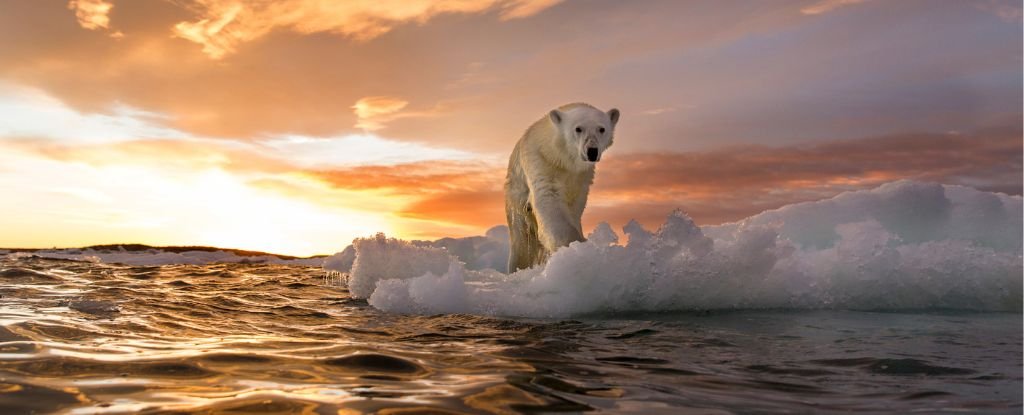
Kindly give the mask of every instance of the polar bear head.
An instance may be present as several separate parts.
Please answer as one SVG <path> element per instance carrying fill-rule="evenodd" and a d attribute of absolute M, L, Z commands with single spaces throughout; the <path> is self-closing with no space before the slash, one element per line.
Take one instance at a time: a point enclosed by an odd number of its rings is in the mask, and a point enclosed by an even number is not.
<path fill-rule="evenodd" d="M 578 103 L 565 105 L 549 112 L 549 117 L 555 128 L 559 131 L 570 156 L 574 161 L 591 166 L 600 160 L 604 151 L 612 145 L 614 137 L 614 129 L 620 115 L 619 110 L 614 109 L 604 112 L 587 104 Z"/>

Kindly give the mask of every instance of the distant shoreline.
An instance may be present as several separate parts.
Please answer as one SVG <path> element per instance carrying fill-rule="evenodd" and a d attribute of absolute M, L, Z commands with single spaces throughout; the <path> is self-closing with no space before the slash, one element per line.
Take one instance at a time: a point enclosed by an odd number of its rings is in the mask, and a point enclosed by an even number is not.
<path fill-rule="evenodd" d="M 311 259 L 318 258 L 325 258 L 329 256 L 325 254 L 302 257 L 256 251 L 245 250 L 229 248 L 222 248 L 206 246 L 154 246 L 143 244 L 130 243 L 126 244 L 111 244 L 95 245 L 83 247 L 65 248 L 0 248 L 0 252 L 12 253 L 17 252 L 32 252 L 52 250 L 95 250 L 135 252 L 153 250 L 175 253 L 179 253 L 191 251 L 217 252 L 220 251 L 231 253 L 241 257 L 273 256 L 283 260 Z"/>

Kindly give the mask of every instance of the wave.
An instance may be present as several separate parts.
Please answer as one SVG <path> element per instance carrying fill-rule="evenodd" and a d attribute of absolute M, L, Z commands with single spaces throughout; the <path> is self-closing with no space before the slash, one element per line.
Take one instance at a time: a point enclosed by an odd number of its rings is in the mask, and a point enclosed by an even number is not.
<path fill-rule="evenodd" d="M 370 305 L 388 312 L 424 314 L 451 313 L 535 317 L 565 317 L 601 313 L 658 311 L 752 309 L 813 309 L 902 310 L 943 309 L 1020 312 L 1022 305 L 1022 197 L 980 191 L 967 187 L 898 180 L 871 190 L 847 192 L 826 200 L 789 205 L 728 224 L 699 227 L 682 211 L 672 212 L 657 231 L 649 231 L 634 220 L 622 229 L 629 242 L 620 245 L 619 236 L 605 222 L 598 225 L 585 242 L 576 242 L 555 252 L 544 265 L 510 274 L 472 269 L 445 248 L 378 236 L 354 240 L 348 286 L 353 297 L 367 299 Z"/>

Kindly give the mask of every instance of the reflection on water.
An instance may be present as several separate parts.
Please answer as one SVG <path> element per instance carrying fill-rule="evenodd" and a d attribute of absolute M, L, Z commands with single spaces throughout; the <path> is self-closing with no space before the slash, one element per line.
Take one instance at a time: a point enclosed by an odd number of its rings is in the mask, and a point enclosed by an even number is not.
<path fill-rule="evenodd" d="M 271 413 L 529 413 L 546 412 L 721 413 L 869 411 L 934 411 L 1021 412 L 1021 314 L 996 314 L 812 312 L 744 312 L 701 314 L 643 314 L 595 317 L 569 321 L 506 319 L 463 315 L 411 316 L 385 314 L 349 297 L 343 289 L 324 284 L 320 269 L 267 265 L 235 264 L 200 266 L 134 267 L 30 258 L 0 259 L 0 413 L 264 412 Z"/>

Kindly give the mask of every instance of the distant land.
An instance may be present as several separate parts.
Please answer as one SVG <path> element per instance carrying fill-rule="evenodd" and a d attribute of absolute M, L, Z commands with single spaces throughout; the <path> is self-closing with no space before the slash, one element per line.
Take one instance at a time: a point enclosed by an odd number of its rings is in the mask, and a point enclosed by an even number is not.
<path fill-rule="evenodd" d="M 153 246 L 142 244 L 130 243 L 128 244 L 113 244 L 95 245 L 77 248 L 0 248 L 0 251 L 13 252 L 33 252 L 49 250 L 83 250 L 106 251 L 119 251 L 134 252 L 154 250 L 176 253 L 192 251 L 216 252 L 221 251 L 231 253 L 241 257 L 273 256 L 283 260 L 324 258 L 329 255 L 317 255 L 306 257 L 300 257 L 255 251 L 227 248 L 223 248 L 204 246 Z"/>

